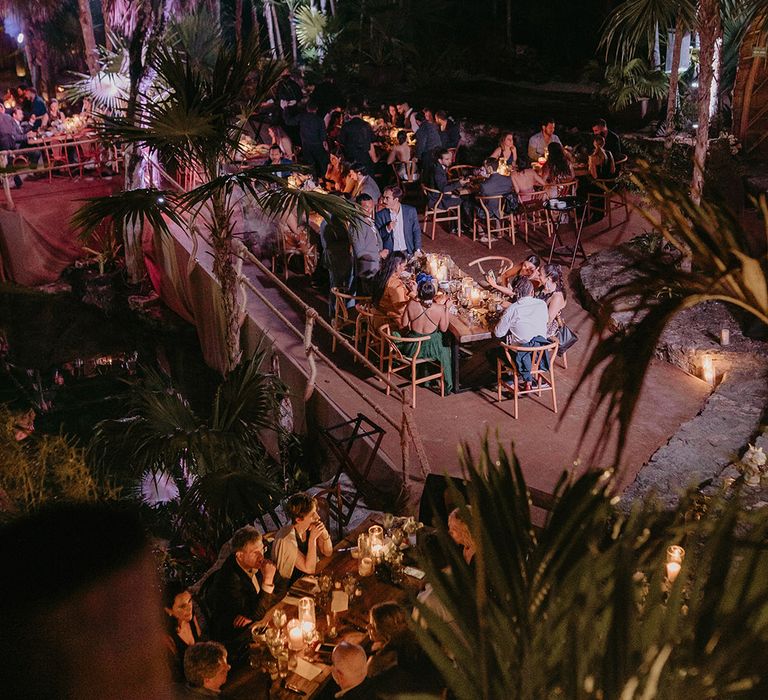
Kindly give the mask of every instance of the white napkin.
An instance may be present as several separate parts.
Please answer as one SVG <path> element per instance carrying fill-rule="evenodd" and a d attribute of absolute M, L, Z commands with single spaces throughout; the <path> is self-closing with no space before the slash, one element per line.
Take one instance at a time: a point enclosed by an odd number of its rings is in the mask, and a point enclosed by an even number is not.
<path fill-rule="evenodd" d="M 300 657 L 297 657 L 297 664 L 294 672 L 298 675 L 311 681 L 323 671 Z"/>

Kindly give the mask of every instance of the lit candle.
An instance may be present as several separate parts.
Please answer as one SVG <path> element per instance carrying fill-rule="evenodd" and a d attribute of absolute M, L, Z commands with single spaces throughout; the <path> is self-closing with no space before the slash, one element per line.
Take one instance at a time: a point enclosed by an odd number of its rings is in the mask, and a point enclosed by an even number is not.
<path fill-rule="evenodd" d="M 303 649 L 304 645 L 304 639 L 303 630 L 300 622 L 296 618 L 289 621 L 287 626 L 288 640 L 288 644 L 291 649 L 297 651 Z"/>
<path fill-rule="evenodd" d="M 666 573 L 667 579 L 670 583 L 674 583 L 681 570 L 681 564 L 676 562 L 670 562 L 666 564 Z"/>
<path fill-rule="evenodd" d="M 372 575 L 374 570 L 373 559 L 370 557 L 364 557 L 359 560 L 359 565 L 358 572 L 361 577 L 366 577 Z"/>
<path fill-rule="evenodd" d="M 368 529 L 370 540 L 371 551 L 374 551 L 374 547 L 378 545 L 380 547 L 382 546 L 384 541 L 383 536 L 384 536 L 383 527 L 378 525 L 373 525 Z"/>
<path fill-rule="evenodd" d="M 730 344 L 730 333 L 729 329 L 723 328 L 720 332 L 720 345 L 726 346 Z"/>
<path fill-rule="evenodd" d="M 681 570 L 683 560 L 685 556 L 685 551 L 680 545 L 670 545 L 666 551 L 666 575 L 667 579 L 671 584 L 675 581 Z"/>
<path fill-rule="evenodd" d="M 705 356 L 702 361 L 702 377 L 704 381 L 713 386 L 715 382 L 715 373 L 712 358 L 707 356 Z"/>
<path fill-rule="evenodd" d="M 314 636 L 316 626 L 315 607 L 315 603 L 313 599 L 309 597 L 302 597 L 298 603 L 299 621 L 304 640 L 307 643 L 311 642 Z"/>

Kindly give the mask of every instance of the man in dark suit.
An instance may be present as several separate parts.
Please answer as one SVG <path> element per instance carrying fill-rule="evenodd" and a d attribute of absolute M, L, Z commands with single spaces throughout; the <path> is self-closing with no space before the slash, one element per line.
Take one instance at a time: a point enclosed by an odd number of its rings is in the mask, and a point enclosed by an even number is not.
<path fill-rule="evenodd" d="M 447 149 L 458 148 L 461 138 L 460 126 L 442 110 L 435 112 L 435 120 L 440 130 L 441 146 Z"/>
<path fill-rule="evenodd" d="M 622 149 L 620 137 L 614 132 L 609 130 L 605 119 L 600 118 L 595 120 L 592 126 L 592 132 L 594 136 L 602 136 L 605 140 L 605 150 L 613 155 L 614 161 L 622 156 Z"/>
<path fill-rule="evenodd" d="M 344 641 L 336 645 L 332 654 L 332 666 L 331 675 L 340 689 L 335 697 L 342 697 L 348 700 L 376 700 L 378 696 L 374 681 L 367 677 L 367 658 L 364 649 L 359 645 Z"/>
<path fill-rule="evenodd" d="M 0 150 L 12 150 L 27 146 L 26 137 L 20 123 L 22 116 L 22 112 L 18 107 L 14 112 L 18 110 L 17 118 L 6 112 L 4 108 L 0 104 Z M 17 189 L 21 187 L 23 182 L 19 175 L 14 175 L 14 182 Z"/>
<path fill-rule="evenodd" d="M 479 193 L 483 197 L 490 197 L 500 195 L 509 195 L 513 190 L 511 178 L 509 175 L 503 175 L 498 171 L 500 162 L 497 158 L 488 158 L 484 163 L 484 168 L 487 178 L 481 183 Z M 498 207 L 498 202 L 492 201 L 487 203 L 488 208 L 491 216 L 498 218 L 499 214 Z"/>
<path fill-rule="evenodd" d="M 360 117 L 360 109 L 356 106 L 351 106 L 349 110 L 351 118 L 341 127 L 338 140 L 343 150 L 345 159 L 349 162 L 358 162 L 363 164 L 371 174 L 375 155 L 373 149 L 374 134 L 369 124 Z"/>
<path fill-rule="evenodd" d="M 245 526 L 237 531 L 231 539 L 231 553 L 219 570 L 214 572 L 203 585 L 201 596 L 208 615 L 211 636 L 226 645 L 231 655 L 239 655 L 243 645 L 249 641 L 248 626 L 262 617 L 277 600 L 274 594 L 274 579 L 276 568 L 272 562 L 264 557 L 264 547 L 261 534 L 253 526 Z"/>
<path fill-rule="evenodd" d="M 383 248 L 389 251 L 402 251 L 410 255 L 421 249 L 421 230 L 416 209 L 412 206 L 401 203 L 403 192 L 398 186 L 386 187 L 381 198 L 385 208 L 376 213 L 375 222 L 382 240 Z"/>
<path fill-rule="evenodd" d="M 302 112 L 289 111 L 284 108 L 284 119 L 286 124 L 292 126 L 298 126 L 301 145 L 301 161 L 311 166 L 317 181 L 325 176 L 329 161 L 326 131 L 324 120 L 318 113 L 318 105 L 311 99 L 307 104 L 306 111 Z"/>
<path fill-rule="evenodd" d="M 417 159 L 422 162 L 433 158 L 435 152 L 441 148 L 440 132 L 436 124 L 427 121 L 423 112 L 418 112 L 415 117 L 418 127 L 415 133 L 415 138 L 416 144 L 414 153 Z"/>

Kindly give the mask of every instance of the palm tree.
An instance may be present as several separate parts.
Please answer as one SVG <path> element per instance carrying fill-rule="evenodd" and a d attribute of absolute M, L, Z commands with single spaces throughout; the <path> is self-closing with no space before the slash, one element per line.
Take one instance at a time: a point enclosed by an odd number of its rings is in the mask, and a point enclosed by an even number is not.
<path fill-rule="evenodd" d="M 276 376 L 262 371 L 268 356 L 266 350 L 257 350 L 252 357 L 242 362 L 217 387 L 208 406 L 193 407 L 170 379 L 145 369 L 143 379 L 132 387 L 130 403 L 125 418 L 98 422 L 88 447 L 89 462 L 99 471 L 116 475 L 121 472 L 133 480 L 142 477 L 160 483 L 173 482 L 180 497 L 180 528 L 195 542 L 204 544 L 213 551 L 238 527 L 273 509 L 281 492 L 281 484 L 269 462 L 260 437 L 266 431 L 279 431 L 276 409 L 287 389 Z"/>
<path fill-rule="evenodd" d="M 674 116 L 676 111 L 682 38 L 685 32 L 694 29 L 696 14 L 696 0 L 625 0 L 611 12 L 604 24 L 600 46 L 606 49 L 606 55 L 613 49 L 616 53 L 620 64 L 624 64 L 636 56 L 638 50 L 646 47 L 651 48 L 656 44 L 659 28 L 668 29 L 674 27 L 674 39 L 672 61 L 667 96 L 667 116 L 666 129 L 668 138 L 665 142 L 666 158 L 673 142 L 672 138 L 674 131 Z"/>
<path fill-rule="evenodd" d="M 83 36 L 85 51 L 85 59 L 90 74 L 94 75 L 98 72 L 97 47 L 94 32 L 93 21 L 90 4 L 90 0 L 78 0 L 79 19 Z"/>
<path fill-rule="evenodd" d="M 148 149 L 171 171 L 193 170 L 204 184 L 184 193 L 143 187 L 104 198 L 91 199 L 76 215 L 74 222 L 87 235 L 106 218 L 111 218 L 122 232 L 127 226 L 136 227 L 148 221 L 160 232 L 169 234 L 169 222 L 184 227 L 193 237 L 198 229 L 203 231 L 213 249 L 214 273 L 220 284 L 226 351 L 226 364 L 218 369 L 225 374 L 238 364 L 240 357 L 240 327 L 242 322 L 236 257 L 232 248 L 234 219 L 237 198 L 244 192 L 252 197 L 263 210 L 275 216 L 295 211 L 300 221 L 311 212 L 348 222 L 357 215 L 356 207 L 337 197 L 320 192 L 305 192 L 287 185 L 272 166 L 258 166 L 233 174 L 221 174 L 223 165 L 232 161 L 241 148 L 240 142 L 249 117 L 261 103 L 270 97 L 282 70 L 282 64 L 263 57 L 254 41 L 245 44 L 241 55 L 223 45 L 218 48 L 212 68 L 197 63 L 192 55 L 180 46 L 161 46 L 151 64 L 158 83 L 164 91 L 150 99 L 146 94 L 143 111 L 133 116 L 105 118 L 104 136 L 134 148 Z"/>
<path fill-rule="evenodd" d="M 570 483 L 564 474 L 556 490 L 553 507 L 540 531 L 533 526 L 529 494 L 517 461 L 501 448 L 493 455 L 486 441 L 476 459 L 465 445 L 462 452 L 470 511 L 457 490 L 452 495 L 470 529 L 475 550 L 471 566 L 449 538 L 445 524 L 437 523 L 437 548 L 449 570 L 426 557 L 421 560 L 438 606 L 423 598 L 417 605 L 421 623 L 413 626 L 418 638 L 458 700 L 573 698 L 610 698 L 620 700 L 677 700 L 681 698 L 760 698 L 768 693 L 768 675 L 764 661 L 768 646 L 768 511 L 743 512 L 736 497 L 729 502 L 715 497 L 703 509 L 692 493 L 673 514 L 662 511 L 652 503 L 636 504 L 628 514 L 615 510 L 611 474 L 591 471 Z M 665 578 L 665 549 L 674 543 L 687 549 L 680 574 L 671 582 Z"/>

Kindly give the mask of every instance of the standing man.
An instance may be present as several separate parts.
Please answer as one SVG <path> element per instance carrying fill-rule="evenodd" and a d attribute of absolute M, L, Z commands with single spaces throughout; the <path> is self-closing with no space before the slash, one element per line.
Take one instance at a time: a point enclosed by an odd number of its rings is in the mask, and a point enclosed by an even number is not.
<path fill-rule="evenodd" d="M 435 120 L 440 130 L 441 146 L 447 149 L 458 148 L 461 138 L 460 126 L 442 110 L 435 112 Z"/>
<path fill-rule="evenodd" d="M 539 132 L 535 133 L 529 140 L 528 145 L 528 158 L 533 163 L 540 157 L 546 156 L 549 143 L 554 142 L 562 145 L 560 139 L 555 133 L 555 123 L 554 119 L 548 118 L 542 121 Z"/>
<path fill-rule="evenodd" d="M 417 212 L 415 208 L 401 203 L 403 192 L 399 187 L 393 186 L 385 188 L 382 198 L 384 208 L 375 214 L 375 222 L 382 240 L 383 248 L 390 252 L 395 251 L 401 251 L 410 256 L 421 249 L 421 229 L 419 225 Z"/>
<path fill-rule="evenodd" d="M 368 174 L 372 173 L 373 163 L 377 160 L 373 144 L 375 136 L 369 124 L 360 117 L 360 110 L 358 106 L 354 105 L 349 107 L 350 119 L 344 123 L 340 130 L 338 140 L 343 150 L 345 159 L 349 162 L 362 164 Z"/>
<path fill-rule="evenodd" d="M 415 112 L 406 100 L 402 102 L 397 104 L 396 106 L 398 113 L 402 116 L 403 120 L 404 128 L 409 129 L 414 132 L 417 130 L 418 126 L 415 119 Z"/>
<path fill-rule="evenodd" d="M 358 295 L 368 295 L 370 290 L 370 281 L 379 269 L 381 259 L 387 255 L 389 251 L 383 248 L 383 243 L 374 219 L 375 211 L 375 204 L 372 198 L 366 194 L 361 194 L 355 200 L 362 210 L 364 215 L 364 219 L 353 222 L 349 230 L 349 236 L 353 252 L 354 264 L 354 280 L 353 285 Z"/>
<path fill-rule="evenodd" d="M 432 160 L 435 152 L 442 147 L 439 129 L 435 123 L 427 121 L 423 112 L 418 112 L 415 117 L 415 121 L 418 126 L 415 135 L 416 144 L 414 156 L 422 163 Z"/>
<path fill-rule="evenodd" d="M 615 162 L 622 154 L 622 147 L 620 137 L 614 132 L 608 129 L 606 119 L 599 118 L 595 120 L 592 126 L 592 132 L 594 136 L 602 136 L 605 141 L 605 150 L 612 154 Z"/>
<path fill-rule="evenodd" d="M 301 161 L 312 167 L 315 178 L 318 182 L 325 176 L 329 161 L 326 130 L 324 119 L 319 115 L 317 103 L 311 98 L 306 107 L 306 111 L 289 113 L 286 109 L 286 103 L 282 103 L 285 123 L 291 126 L 298 126 L 301 145 Z"/>

